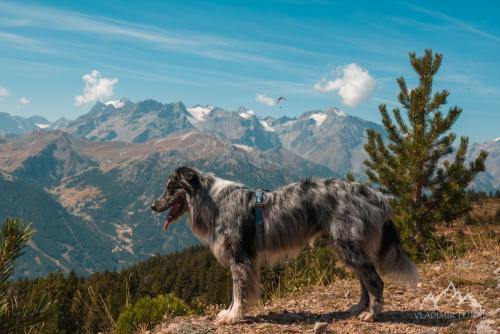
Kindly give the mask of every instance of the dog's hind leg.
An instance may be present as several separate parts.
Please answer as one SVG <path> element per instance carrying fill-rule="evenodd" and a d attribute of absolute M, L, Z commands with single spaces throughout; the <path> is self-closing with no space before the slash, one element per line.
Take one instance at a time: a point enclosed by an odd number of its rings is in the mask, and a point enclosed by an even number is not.
<path fill-rule="evenodd" d="M 360 281 L 361 289 L 361 294 L 360 303 L 352 306 L 349 310 L 351 313 L 356 314 L 360 312 L 359 317 L 361 320 L 368 321 L 374 321 L 383 308 L 383 282 L 366 254 L 359 246 L 352 242 L 345 242 L 337 241 L 335 247 L 339 256 L 344 263 L 355 270 L 357 273 Z"/>
<path fill-rule="evenodd" d="M 351 314 L 356 315 L 358 315 L 367 309 L 369 305 L 369 295 L 368 291 L 363 282 L 361 279 L 359 279 L 360 287 L 361 294 L 359 303 L 354 305 L 350 306 L 348 310 Z"/>
<path fill-rule="evenodd" d="M 372 264 L 366 263 L 361 269 L 358 274 L 365 285 L 368 291 L 369 297 L 369 303 L 368 310 L 361 313 L 359 316 L 360 319 L 366 321 L 374 321 L 378 315 L 382 312 L 383 308 L 383 292 L 384 284 L 382 280 L 376 271 Z"/>
<path fill-rule="evenodd" d="M 221 311 L 218 315 L 216 321 L 218 323 L 234 323 L 241 319 L 251 306 L 252 306 L 257 302 L 259 293 L 259 277 L 258 266 L 254 260 L 247 259 L 239 263 L 232 263 L 230 267 L 233 280 L 233 300 L 231 306 L 226 310 Z"/>

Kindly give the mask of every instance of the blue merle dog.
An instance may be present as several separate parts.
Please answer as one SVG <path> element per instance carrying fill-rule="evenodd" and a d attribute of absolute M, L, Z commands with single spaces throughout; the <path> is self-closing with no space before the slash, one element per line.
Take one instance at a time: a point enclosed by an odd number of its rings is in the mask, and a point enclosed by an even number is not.
<path fill-rule="evenodd" d="M 271 265 L 298 255 L 309 241 L 319 235 L 328 235 L 340 259 L 357 273 L 361 288 L 361 297 L 359 303 L 350 307 L 349 311 L 365 321 L 374 321 L 382 310 L 384 284 L 380 275 L 392 274 L 413 285 L 417 280 L 416 267 L 405 254 L 401 247 L 398 233 L 391 220 L 391 211 L 384 196 L 363 184 L 333 179 L 304 179 L 265 194 L 262 205 L 262 224 L 256 224 L 256 193 L 242 184 L 221 179 L 193 168 L 184 166 L 177 169 L 168 177 L 164 194 L 153 203 L 152 209 L 158 212 L 170 209 L 164 227 L 176 221 L 184 214 L 188 213 L 188 223 L 196 237 L 210 248 L 217 260 L 231 271 L 233 282 L 233 300 L 229 308 L 220 312 L 216 321 L 220 323 L 233 323 L 239 320 L 259 298 L 259 267 L 264 263 Z"/>

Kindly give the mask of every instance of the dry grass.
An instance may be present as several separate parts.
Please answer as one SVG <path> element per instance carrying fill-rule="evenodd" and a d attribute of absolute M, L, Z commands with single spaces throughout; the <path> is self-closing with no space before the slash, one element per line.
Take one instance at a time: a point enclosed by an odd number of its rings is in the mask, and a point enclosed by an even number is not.
<path fill-rule="evenodd" d="M 88 313 L 92 317 L 94 321 L 89 321 L 88 324 L 95 324 L 98 328 L 99 333 L 105 334 L 108 333 L 113 333 L 116 326 L 116 322 L 115 322 L 110 310 L 109 301 L 105 301 L 102 296 L 95 292 L 93 288 L 89 287 L 87 291 L 88 299 L 79 293 L 78 292 L 78 297 L 82 301 L 84 306 Z M 95 328 L 85 328 L 85 331 L 89 333 L 94 332 Z"/>
<path fill-rule="evenodd" d="M 500 266 L 498 257 L 500 247 L 467 254 L 463 258 L 435 263 L 428 263 L 419 265 L 421 280 L 417 288 L 402 287 L 390 281 L 386 281 L 385 294 L 385 311 L 377 323 L 366 323 L 351 317 L 346 311 L 348 307 L 359 299 L 358 281 L 351 278 L 338 280 L 327 286 L 315 286 L 295 291 L 282 298 L 272 300 L 253 309 L 246 320 L 234 325 L 218 326 L 213 323 L 218 309 L 210 309 L 204 317 L 180 317 L 157 328 L 153 333 L 157 334 L 172 333 L 305 333 L 312 333 L 314 324 L 319 321 L 328 323 L 329 333 L 419 333 L 432 330 L 438 333 L 476 333 L 476 328 L 482 320 L 491 320 L 498 328 L 498 311 L 500 307 L 500 272 L 494 273 Z M 451 281 L 463 296 L 470 294 L 479 302 L 485 313 L 483 318 L 471 318 L 471 312 L 475 311 L 468 300 L 459 304 L 459 299 L 449 291 L 435 307 L 430 300 L 421 304 L 430 293 L 437 297 L 450 283 Z"/>

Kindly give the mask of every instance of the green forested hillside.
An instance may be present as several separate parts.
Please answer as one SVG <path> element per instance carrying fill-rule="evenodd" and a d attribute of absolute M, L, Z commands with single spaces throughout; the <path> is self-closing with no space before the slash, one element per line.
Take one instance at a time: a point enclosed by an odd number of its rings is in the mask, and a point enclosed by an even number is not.
<path fill-rule="evenodd" d="M 7 174 L 0 174 L 0 222 L 9 217 L 21 217 L 26 221 L 30 222 L 37 231 L 25 253 L 15 268 L 19 276 L 34 276 L 43 275 L 50 271 L 56 271 L 62 268 L 72 268 L 79 273 L 83 274 L 92 270 L 103 270 L 107 268 L 116 266 L 116 260 L 111 256 L 109 246 L 100 234 L 94 232 L 89 225 L 69 214 L 59 203 L 36 184 L 28 180 L 14 178 Z M 68 254 L 68 256 L 61 256 L 61 254 Z"/>
<path fill-rule="evenodd" d="M 81 278 L 74 274 L 50 273 L 47 277 L 30 280 L 21 280 L 12 284 L 11 295 L 22 303 L 28 303 L 47 293 L 56 305 L 57 310 L 41 330 L 44 333 L 94 333 L 106 329 L 104 308 L 108 308 L 113 318 L 116 319 L 127 303 L 134 303 L 143 297 L 165 294 L 172 292 L 186 302 L 197 305 L 228 304 L 231 299 L 231 278 L 229 272 L 220 265 L 206 247 L 196 246 L 180 252 L 167 255 L 157 255 L 120 272 L 103 272 L 93 274 L 87 278 Z M 262 274 L 264 300 L 271 297 L 308 284 L 332 282 L 338 274 L 344 273 L 335 266 L 335 258 L 331 249 L 321 247 L 306 252 L 295 261 L 271 271 L 266 269 Z M 316 275 L 319 269 L 320 275 Z"/>

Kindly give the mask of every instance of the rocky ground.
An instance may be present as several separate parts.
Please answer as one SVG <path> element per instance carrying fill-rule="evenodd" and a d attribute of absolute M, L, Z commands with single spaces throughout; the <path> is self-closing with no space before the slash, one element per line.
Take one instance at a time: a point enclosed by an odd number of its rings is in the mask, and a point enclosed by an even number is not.
<path fill-rule="evenodd" d="M 416 288 L 402 287 L 390 281 L 386 281 L 385 298 L 385 311 L 377 322 L 369 323 L 361 321 L 346 312 L 349 305 L 357 301 L 359 297 L 358 284 L 354 278 L 339 280 L 328 286 L 317 286 L 298 291 L 284 298 L 261 304 L 254 308 L 246 319 L 234 325 L 219 326 L 214 323 L 217 310 L 213 309 L 204 316 L 174 318 L 156 328 L 153 334 L 174 333 L 315 333 L 315 327 L 321 327 L 320 323 L 327 323 L 325 332 L 336 333 L 496 333 L 500 327 L 500 247 L 492 243 L 488 247 L 468 254 L 462 258 L 436 263 L 423 264 L 419 266 L 420 282 Z"/>

